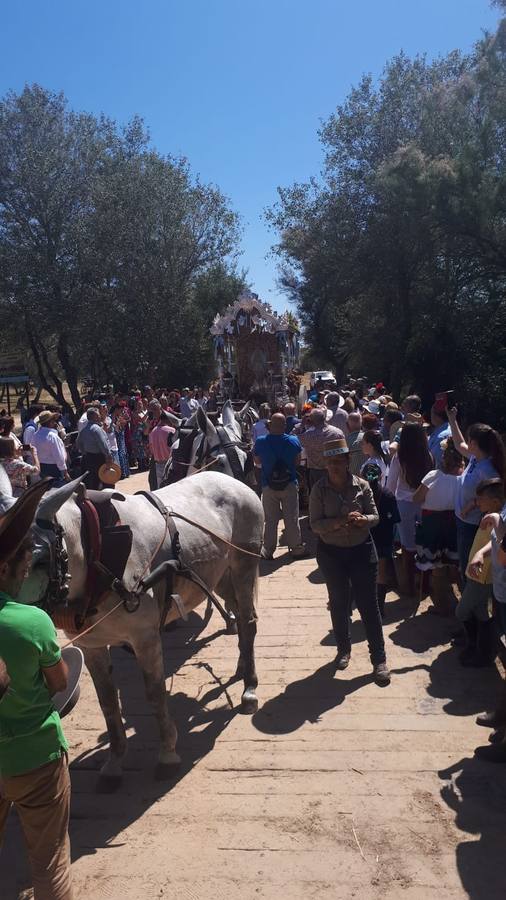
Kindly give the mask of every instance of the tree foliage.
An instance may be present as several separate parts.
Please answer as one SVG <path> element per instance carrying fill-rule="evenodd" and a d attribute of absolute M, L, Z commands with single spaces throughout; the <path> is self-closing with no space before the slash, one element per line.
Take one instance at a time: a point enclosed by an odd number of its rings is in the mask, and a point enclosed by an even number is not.
<path fill-rule="evenodd" d="M 235 272 L 234 261 L 239 233 L 238 219 L 219 190 L 192 177 L 187 160 L 162 156 L 152 149 L 142 122 L 135 118 L 122 131 L 110 119 L 69 111 L 63 94 L 54 94 L 34 84 L 18 95 L 10 93 L 0 103 L 0 308 L 8 336 L 29 346 L 37 379 L 59 402 L 64 403 L 63 380 L 67 381 L 75 406 L 79 401 L 79 381 L 85 374 L 116 383 L 152 380 L 169 384 L 210 376 L 208 324 L 215 312 L 230 300 L 230 291 L 244 287 L 244 276 Z"/>
<path fill-rule="evenodd" d="M 279 190 L 279 202 L 267 215 L 279 236 L 276 249 L 281 261 L 281 283 L 298 308 L 312 356 L 324 364 L 385 380 L 395 392 L 420 390 L 428 403 L 434 391 L 454 387 L 466 402 L 468 415 L 506 420 L 506 401 L 502 387 L 506 373 L 506 306 L 506 23 L 503 19 L 496 34 L 485 36 L 468 56 L 457 52 L 431 62 L 421 56 L 411 61 L 403 53 L 388 63 L 377 85 L 367 75 L 321 127 L 320 136 L 325 152 L 325 167 L 321 179 Z"/>

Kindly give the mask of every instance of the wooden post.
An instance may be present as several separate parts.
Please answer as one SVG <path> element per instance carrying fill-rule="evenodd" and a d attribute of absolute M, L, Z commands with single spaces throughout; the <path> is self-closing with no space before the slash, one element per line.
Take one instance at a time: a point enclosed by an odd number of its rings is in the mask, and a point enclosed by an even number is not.
<path fill-rule="evenodd" d="M 8 415 L 11 416 L 10 394 L 9 387 L 9 383 L 8 381 L 6 386 L 7 392 L 7 405 Z"/>

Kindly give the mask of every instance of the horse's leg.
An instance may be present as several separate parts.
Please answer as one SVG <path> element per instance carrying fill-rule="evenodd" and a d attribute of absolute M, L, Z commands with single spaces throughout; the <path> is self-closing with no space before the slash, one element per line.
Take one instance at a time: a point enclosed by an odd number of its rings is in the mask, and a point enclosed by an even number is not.
<path fill-rule="evenodd" d="M 127 748 L 127 741 L 119 705 L 118 693 L 112 678 L 112 666 L 109 651 L 107 647 L 96 649 L 82 648 L 86 665 L 91 675 L 108 730 L 110 746 L 109 757 L 100 770 L 100 777 L 102 785 L 113 789 L 118 786 L 122 778 L 122 764 Z"/>
<path fill-rule="evenodd" d="M 157 778 L 166 778 L 171 777 L 179 766 L 181 760 L 175 749 L 177 741 L 177 730 L 174 722 L 168 711 L 161 640 L 158 631 L 154 631 L 149 639 L 144 638 L 135 643 L 135 653 L 143 674 L 146 696 L 153 709 L 159 727 L 161 744 L 156 772 Z"/>
<path fill-rule="evenodd" d="M 242 711 L 250 715 L 258 710 L 258 704 L 256 690 L 258 683 L 255 664 L 254 644 L 257 628 L 256 602 L 257 594 L 258 564 L 245 559 L 234 562 L 230 572 L 238 610 L 238 616 L 237 620 L 240 652 L 237 673 L 244 679 L 244 690 L 242 696 Z"/>

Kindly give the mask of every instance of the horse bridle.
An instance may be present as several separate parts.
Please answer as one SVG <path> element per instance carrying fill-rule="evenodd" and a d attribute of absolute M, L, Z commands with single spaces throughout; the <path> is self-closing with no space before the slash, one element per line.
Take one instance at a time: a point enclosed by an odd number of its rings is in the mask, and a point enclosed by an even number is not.
<path fill-rule="evenodd" d="M 241 441 L 231 439 L 228 434 L 225 427 L 218 425 L 216 429 L 219 438 L 219 442 L 208 448 L 207 453 L 204 453 L 204 447 L 207 441 L 206 434 L 199 448 L 196 460 L 200 468 L 207 457 L 212 457 L 217 458 L 220 453 L 224 452 L 231 468 L 234 478 L 243 482 L 245 481 L 245 473 L 236 448 L 246 449 L 246 445 Z"/>
<path fill-rule="evenodd" d="M 46 612 L 51 613 L 58 606 L 65 605 L 68 597 L 70 577 L 68 562 L 68 555 L 64 539 L 64 530 L 58 523 L 46 520 L 36 519 L 36 542 L 41 541 L 49 558 L 48 575 L 48 584 L 40 605 Z M 34 564 L 37 566 L 37 559 Z M 48 531 L 51 536 L 47 535 Z"/>

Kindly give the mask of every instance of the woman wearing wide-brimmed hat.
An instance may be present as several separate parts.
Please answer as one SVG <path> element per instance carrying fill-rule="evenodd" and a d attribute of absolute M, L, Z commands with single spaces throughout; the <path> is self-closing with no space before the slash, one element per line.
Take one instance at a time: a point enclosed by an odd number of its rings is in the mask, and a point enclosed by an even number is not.
<path fill-rule="evenodd" d="M 351 589 L 365 628 L 375 681 L 382 687 L 390 683 L 390 674 L 387 666 L 381 619 L 377 601 L 376 585 L 378 556 L 369 530 L 378 524 L 379 518 L 371 489 L 366 481 L 349 472 L 349 449 L 345 439 L 335 439 L 325 443 L 323 453 L 326 463 L 326 474 L 314 485 L 310 499 L 310 522 L 312 530 L 318 535 L 317 560 L 326 582 L 331 616 L 337 646 L 336 669 L 347 669 L 351 656 L 350 605 Z"/>

